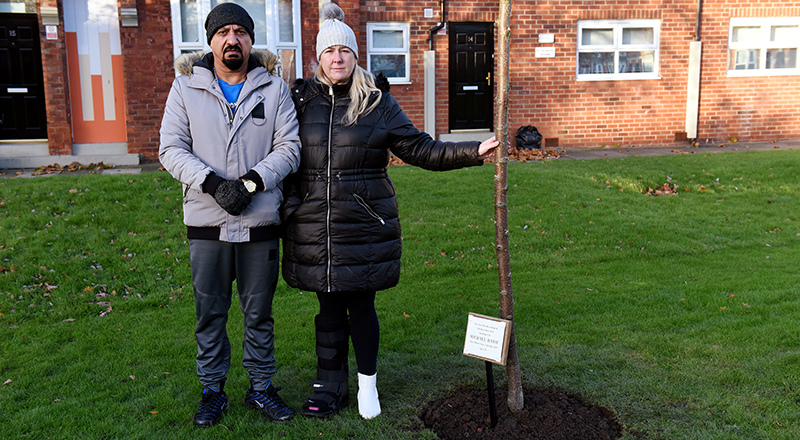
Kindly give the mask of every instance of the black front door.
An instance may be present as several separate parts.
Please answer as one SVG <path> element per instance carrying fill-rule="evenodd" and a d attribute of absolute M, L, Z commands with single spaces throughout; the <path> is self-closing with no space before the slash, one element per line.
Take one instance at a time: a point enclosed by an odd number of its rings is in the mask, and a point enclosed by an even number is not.
<path fill-rule="evenodd" d="M 47 138 L 43 76 L 37 14 L 0 13 L 0 140 L 35 139 L 43 139 Z"/>
<path fill-rule="evenodd" d="M 450 130 L 481 129 L 491 129 L 493 124 L 493 23 L 459 23 L 449 22 L 449 46 L 449 124 Z"/>

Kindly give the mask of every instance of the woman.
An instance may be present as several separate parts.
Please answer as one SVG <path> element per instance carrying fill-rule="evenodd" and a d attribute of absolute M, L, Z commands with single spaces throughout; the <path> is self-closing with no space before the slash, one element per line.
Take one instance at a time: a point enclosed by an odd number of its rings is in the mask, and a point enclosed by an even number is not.
<path fill-rule="evenodd" d="M 379 325 L 374 303 L 376 292 L 397 285 L 400 272 L 401 234 L 394 188 L 386 172 L 390 151 L 407 163 L 432 170 L 445 170 L 481 165 L 498 144 L 493 138 L 483 142 L 444 143 L 433 139 L 415 128 L 386 87 L 382 90 L 377 87 L 372 75 L 357 65 L 358 49 L 354 32 L 343 22 L 344 14 L 336 4 L 330 3 L 321 8 L 321 16 L 324 20 L 317 37 L 318 68 L 313 78 L 298 81 L 292 89 L 299 120 L 302 145 L 300 170 L 286 182 L 283 213 L 286 225 L 282 268 L 284 278 L 290 286 L 317 293 L 321 311 L 315 318 L 318 363 L 317 380 L 311 382 L 314 392 L 303 405 L 302 415 L 327 417 L 336 413 L 348 403 L 348 339 L 352 338 L 358 369 L 358 405 L 360 414 L 367 420 L 381 414 L 376 385 L 376 370 L 379 336 Z"/>

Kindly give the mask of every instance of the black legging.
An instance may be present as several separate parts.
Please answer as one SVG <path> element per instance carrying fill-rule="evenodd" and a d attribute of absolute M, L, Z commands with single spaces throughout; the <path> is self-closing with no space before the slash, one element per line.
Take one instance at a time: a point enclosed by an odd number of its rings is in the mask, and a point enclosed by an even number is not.
<path fill-rule="evenodd" d="M 348 310 L 351 337 L 359 373 L 366 375 L 375 375 L 377 370 L 377 357 L 379 345 L 379 324 L 375 308 L 375 292 L 317 292 L 320 308 L 320 315 L 335 322 L 348 321 Z"/>

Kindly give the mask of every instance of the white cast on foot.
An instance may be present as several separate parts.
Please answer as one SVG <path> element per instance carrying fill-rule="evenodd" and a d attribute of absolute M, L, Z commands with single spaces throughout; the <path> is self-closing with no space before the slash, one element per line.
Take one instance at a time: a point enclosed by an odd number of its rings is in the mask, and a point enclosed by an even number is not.
<path fill-rule="evenodd" d="M 379 415 L 381 411 L 376 384 L 376 374 L 369 376 L 359 373 L 358 374 L 359 385 L 358 396 L 357 395 L 359 412 L 363 418 L 368 420 L 374 418 Z"/>

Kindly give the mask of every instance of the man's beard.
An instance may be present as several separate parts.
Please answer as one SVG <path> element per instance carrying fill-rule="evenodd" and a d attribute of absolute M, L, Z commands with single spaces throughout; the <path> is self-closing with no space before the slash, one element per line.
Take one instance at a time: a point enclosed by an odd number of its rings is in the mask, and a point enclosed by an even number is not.
<path fill-rule="evenodd" d="M 240 57 L 231 58 L 227 58 L 223 53 L 223 61 L 222 59 L 224 65 L 231 70 L 238 70 L 243 65 L 244 61 L 243 55 L 241 51 L 238 51 Z"/>
<path fill-rule="evenodd" d="M 242 66 L 244 62 L 244 58 L 238 57 L 240 58 L 223 58 L 223 64 L 228 68 L 231 70 L 237 70 Z"/>

